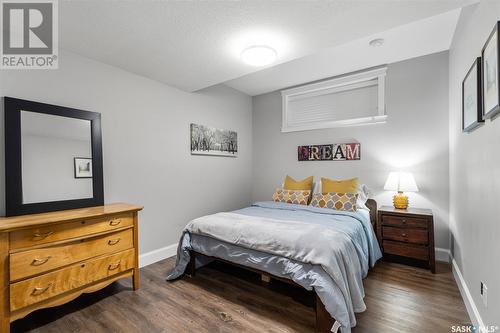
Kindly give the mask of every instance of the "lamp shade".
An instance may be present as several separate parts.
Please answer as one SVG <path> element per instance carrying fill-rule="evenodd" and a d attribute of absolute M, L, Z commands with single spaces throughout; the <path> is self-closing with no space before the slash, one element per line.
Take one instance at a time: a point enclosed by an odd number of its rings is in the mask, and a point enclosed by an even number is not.
<path fill-rule="evenodd" d="M 390 173 L 384 186 L 384 190 L 394 191 L 401 192 L 417 192 L 418 188 L 414 178 L 412 174 L 408 172 L 390 172 Z"/>

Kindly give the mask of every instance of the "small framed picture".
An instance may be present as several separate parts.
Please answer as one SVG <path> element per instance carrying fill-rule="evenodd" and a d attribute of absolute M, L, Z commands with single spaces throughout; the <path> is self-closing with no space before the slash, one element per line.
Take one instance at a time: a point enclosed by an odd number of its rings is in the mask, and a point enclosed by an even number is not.
<path fill-rule="evenodd" d="M 74 174 L 75 178 L 92 178 L 92 159 L 90 158 L 76 157 L 74 159 Z"/>
<path fill-rule="evenodd" d="M 483 80 L 482 78 L 483 114 L 483 119 L 490 118 L 500 112 L 500 105 L 499 100 L 500 100 L 499 69 L 499 25 L 498 21 L 493 30 L 490 34 L 482 50 L 482 72 Z"/>
<path fill-rule="evenodd" d="M 481 58 L 477 58 L 466 75 L 462 83 L 462 128 L 464 132 L 470 132 L 484 122 L 482 111 L 481 86 Z"/>

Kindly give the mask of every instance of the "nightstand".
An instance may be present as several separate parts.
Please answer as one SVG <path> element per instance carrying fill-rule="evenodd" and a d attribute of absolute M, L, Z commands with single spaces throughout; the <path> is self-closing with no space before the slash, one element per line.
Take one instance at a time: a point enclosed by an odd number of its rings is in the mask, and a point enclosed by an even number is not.
<path fill-rule="evenodd" d="M 409 208 L 405 210 L 397 209 L 391 206 L 383 206 L 378 210 L 377 229 L 377 235 L 385 260 L 403 262 L 409 264 L 424 265 L 435 274 L 435 256 L 434 239 L 433 214 L 431 210 L 427 209 Z"/>

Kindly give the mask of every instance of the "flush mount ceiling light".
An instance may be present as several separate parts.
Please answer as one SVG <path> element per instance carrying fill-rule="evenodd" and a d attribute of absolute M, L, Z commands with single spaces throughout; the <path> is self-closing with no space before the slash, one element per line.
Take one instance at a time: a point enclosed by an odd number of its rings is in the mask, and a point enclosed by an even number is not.
<path fill-rule="evenodd" d="M 373 47 L 379 47 L 383 45 L 385 41 L 383 38 L 376 38 L 378 39 L 374 39 L 369 42 L 369 45 Z"/>
<path fill-rule="evenodd" d="M 277 56 L 277 52 L 272 48 L 268 46 L 262 45 L 256 45 L 245 48 L 241 53 L 240 57 L 243 62 L 249 65 L 256 66 L 264 66 L 272 63 L 276 60 Z"/>

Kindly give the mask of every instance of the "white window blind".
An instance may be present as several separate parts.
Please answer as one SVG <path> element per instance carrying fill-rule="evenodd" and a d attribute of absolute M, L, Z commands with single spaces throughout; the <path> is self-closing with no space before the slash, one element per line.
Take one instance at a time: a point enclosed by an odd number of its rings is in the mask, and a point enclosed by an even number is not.
<path fill-rule="evenodd" d="M 386 68 L 370 71 L 303 86 L 282 91 L 283 107 L 283 118 L 282 131 L 285 132 L 355 125 L 384 122 L 386 118 L 384 101 L 385 89 L 385 78 Z"/>

